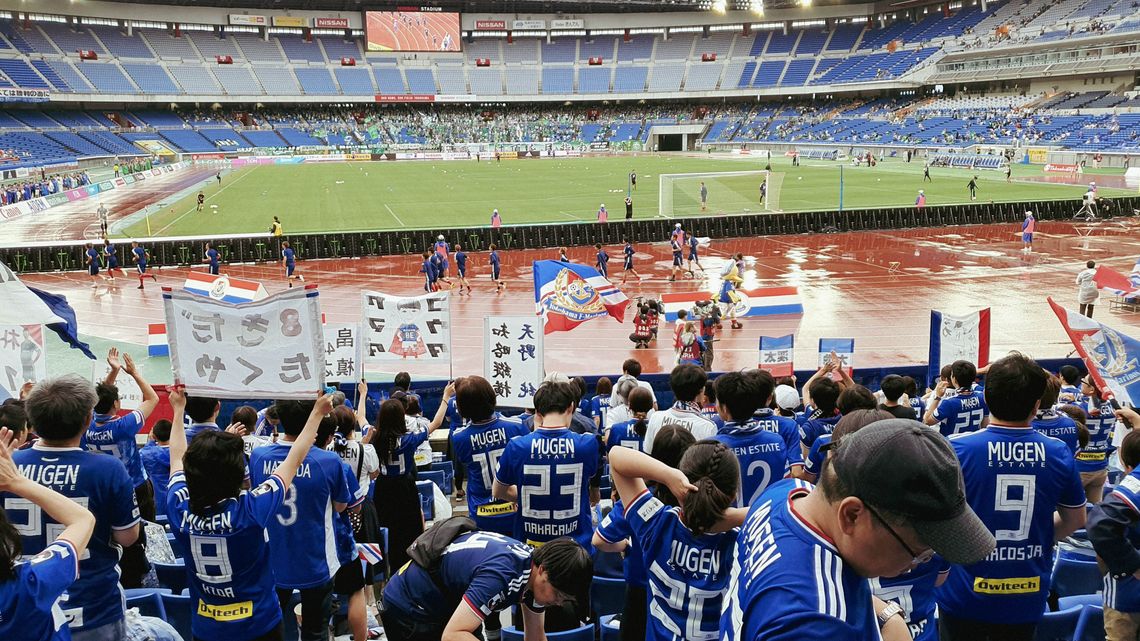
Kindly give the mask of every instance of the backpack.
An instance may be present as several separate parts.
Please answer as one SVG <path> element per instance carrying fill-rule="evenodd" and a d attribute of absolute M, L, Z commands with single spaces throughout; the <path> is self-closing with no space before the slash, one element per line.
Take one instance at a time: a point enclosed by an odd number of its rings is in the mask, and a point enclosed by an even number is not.
<path fill-rule="evenodd" d="M 439 572 L 439 568 L 444 551 L 455 539 L 464 534 L 471 532 L 478 531 L 478 527 L 472 519 L 466 516 L 454 516 L 437 523 L 416 538 L 407 549 L 407 553 L 410 559 L 426 571 L 439 591 L 446 596 L 449 592 L 443 584 Z"/>

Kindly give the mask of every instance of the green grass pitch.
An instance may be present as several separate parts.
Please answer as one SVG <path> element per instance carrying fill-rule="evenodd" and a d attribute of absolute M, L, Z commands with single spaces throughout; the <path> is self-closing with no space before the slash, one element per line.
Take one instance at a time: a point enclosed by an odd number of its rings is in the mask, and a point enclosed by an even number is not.
<path fill-rule="evenodd" d="M 147 234 L 147 221 L 139 220 L 124 230 L 123 236 L 190 236 L 266 232 L 274 215 L 281 218 L 286 233 L 488 226 L 492 209 L 498 208 L 505 224 L 594 221 L 599 204 L 606 203 L 612 221 L 623 218 L 628 172 L 636 170 L 639 184 L 633 195 L 636 219 L 658 216 L 659 176 L 665 174 L 752 171 L 763 169 L 763 160 L 692 156 L 648 155 L 531 160 L 371 163 L 332 163 L 258 166 L 230 171 L 219 188 L 212 178 L 203 183 L 207 208 L 195 213 L 195 190 L 151 215 Z M 1041 175 L 1041 167 L 1014 165 L 1014 183 L 1006 184 L 1003 172 L 932 168 L 933 183 L 922 183 L 922 163 L 887 160 L 874 167 L 843 167 L 843 205 L 845 209 L 913 205 L 918 189 L 925 190 L 928 206 L 970 202 L 966 185 L 972 175 L 979 176 L 978 202 L 1079 198 L 1085 187 L 1018 181 L 1027 176 Z M 835 210 L 839 205 L 840 175 L 839 162 L 803 160 L 797 168 L 782 156 L 773 158 L 773 171 L 782 174 L 775 208 L 784 211 Z M 698 181 L 704 178 L 709 190 L 707 215 L 761 212 L 758 176 L 708 176 L 674 181 L 673 216 L 700 216 Z M 1103 197 L 1127 193 L 1102 188 Z"/>

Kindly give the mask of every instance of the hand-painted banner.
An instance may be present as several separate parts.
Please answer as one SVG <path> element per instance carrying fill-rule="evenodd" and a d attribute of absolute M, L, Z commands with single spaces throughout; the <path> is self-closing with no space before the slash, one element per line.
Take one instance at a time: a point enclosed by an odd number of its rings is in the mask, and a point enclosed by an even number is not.
<path fill-rule="evenodd" d="M 543 342 L 542 319 L 532 316 L 485 316 L 484 331 L 484 376 L 491 384 L 496 394 L 497 406 L 533 408 L 533 394 L 545 376 L 543 364 Z"/>
<path fill-rule="evenodd" d="M 830 355 L 833 351 L 841 362 L 843 367 L 849 375 L 853 372 L 855 341 L 853 338 L 821 338 L 819 341 L 819 356 L 818 365 L 822 366 L 830 359 Z"/>
<path fill-rule="evenodd" d="M 793 361 L 794 353 L 794 335 L 790 334 L 785 336 L 775 337 L 761 336 L 759 340 L 759 369 L 768 370 L 774 377 L 789 376 L 793 375 L 794 367 Z"/>
<path fill-rule="evenodd" d="M 449 363 L 451 359 L 450 302 L 448 291 L 439 292 L 413 297 L 393 296 L 378 292 L 361 291 L 361 331 L 360 335 L 365 363 L 402 361 L 410 358 L 431 363 Z"/>
<path fill-rule="evenodd" d="M 942 367 L 958 360 L 966 360 L 981 368 L 988 364 L 990 341 L 990 309 L 986 308 L 978 311 L 963 315 L 951 315 L 935 310 L 931 311 L 930 343 L 927 378 L 927 384 L 937 380 Z"/>
<path fill-rule="evenodd" d="M 354 324 L 325 325 L 324 332 L 325 347 L 324 351 L 326 361 L 325 374 L 326 380 L 344 383 L 361 379 L 358 338 L 359 326 Z"/>
<path fill-rule="evenodd" d="M 318 294 L 315 284 L 301 288 L 294 288 L 251 303 L 231 304 L 179 290 L 164 289 L 163 295 L 172 371 L 175 381 L 185 385 L 188 393 L 221 398 L 273 399 L 278 398 L 311 399 L 324 385 L 324 341 Z"/>

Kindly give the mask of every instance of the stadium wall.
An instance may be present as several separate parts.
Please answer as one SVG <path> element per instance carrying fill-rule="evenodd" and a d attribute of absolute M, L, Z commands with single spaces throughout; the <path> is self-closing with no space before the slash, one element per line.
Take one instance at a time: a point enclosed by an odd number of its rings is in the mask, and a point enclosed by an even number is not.
<path fill-rule="evenodd" d="M 1025 210 L 1034 211 L 1039 220 L 1070 220 L 1082 204 L 1077 200 L 1008 203 L 931 206 L 920 210 L 912 207 L 791 213 L 758 214 L 679 219 L 659 218 L 627 221 L 509 226 L 497 230 L 486 227 L 450 229 L 451 237 L 472 251 L 484 251 L 492 241 L 505 250 L 620 243 L 625 237 L 635 242 L 659 242 L 669 236 L 675 222 L 681 222 L 696 235 L 723 238 L 932 227 L 966 224 L 1016 224 L 1023 220 Z M 291 235 L 287 237 L 298 258 L 315 260 L 418 253 L 431 245 L 441 228 L 392 232 L 352 232 Z M 201 242 L 208 241 L 221 252 L 223 261 L 231 263 L 272 262 L 279 256 L 276 240 L 267 234 L 246 234 L 241 236 L 156 239 L 147 242 L 153 266 L 186 267 L 199 264 Z M 13 246 L 0 246 L 0 260 L 20 273 L 79 270 L 83 266 L 84 242 L 60 243 L 45 242 Z M 1099 212 L 1106 217 L 1130 215 L 1140 206 L 1140 196 L 1106 201 Z"/>

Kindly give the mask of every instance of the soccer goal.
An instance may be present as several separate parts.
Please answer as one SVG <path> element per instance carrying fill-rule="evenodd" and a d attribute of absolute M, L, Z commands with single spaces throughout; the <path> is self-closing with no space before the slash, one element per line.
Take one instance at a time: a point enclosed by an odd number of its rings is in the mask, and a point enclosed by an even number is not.
<path fill-rule="evenodd" d="M 748 171 L 666 174 L 659 175 L 659 216 L 666 217 L 693 216 L 711 213 L 740 213 L 776 211 L 779 201 L 779 188 L 783 174 L 761 170 Z M 701 192 L 702 182 L 707 193 L 706 209 L 701 209 Z"/>

